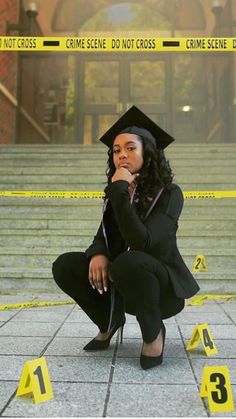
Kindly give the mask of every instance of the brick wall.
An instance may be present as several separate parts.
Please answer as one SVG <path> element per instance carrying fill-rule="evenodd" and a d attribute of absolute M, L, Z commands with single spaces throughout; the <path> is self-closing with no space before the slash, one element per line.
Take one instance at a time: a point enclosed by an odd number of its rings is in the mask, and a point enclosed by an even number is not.
<path fill-rule="evenodd" d="M 12 143 L 14 140 L 15 114 L 15 107 L 9 100 L 5 98 L 0 90 L 0 143 Z M 14 52 L 0 52 L 0 83 L 16 98 L 16 86 L 17 54 Z M 0 0 L 0 35 L 2 36 L 6 35 L 6 25 L 7 21 L 11 23 L 18 23 L 19 13 L 19 0 Z"/>
<path fill-rule="evenodd" d="M 20 79 L 21 90 L 20 94 L 21 100 L 20 106 L 31 116 L 34 122 L 48 135 L 49 128 L 43 124 L 43 100 L 40 96 L 41 83 L 38 66 L 40 66 L 40 60 L 36 60 L 36 55 L 32 54 L 32 58 L 26 59 L 22 55 L 18 64 L 18 54 L 12 51 L 10 52 L 5 52 L 0 52 L 0 83 L 13 97 L 16 101 L 17 93 L 17 66 Z M 15 139 L 16 106 L 2 93 L 0 88 L 0 144 L 6 144 L 13 143 Z M 0 36 L 6 36 L 7 22 L 18 24 L 20 11 L 20 0 L 0 0 Z M 27 120 L 22 114 L 20 114 L 19 129 L 17 133 L 17 142 L 22 143 L 44 143 L 45 139 L 38 132 Z M 22 12 L 21 21 L 22 28 L 20 33 L 17 31 L 8 32 L 10 36 L 28 35 L 28 27 L 29 23 L 28 18 L 24 12 Z M 34 27 L 34 34 L 37 36 L 42 36 L 42 32 L 36 20 Z M 47 74 L 51 74 L 51 67 L 48 66 L 45 75 L 45 79 Z"/>

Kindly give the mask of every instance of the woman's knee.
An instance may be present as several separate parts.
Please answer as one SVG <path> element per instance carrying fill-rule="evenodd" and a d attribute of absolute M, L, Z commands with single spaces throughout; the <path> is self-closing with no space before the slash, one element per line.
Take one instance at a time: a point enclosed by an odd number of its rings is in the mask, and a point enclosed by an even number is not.
<path fill-rule="evenodd" d="M 110 269 L 111 279 L 118 285 L 123 283 L 123 282 L 132 284 L 134 281 L 137 285 L 138 280 L 142 282 L 144 277 L 149 278 L 147 277 L 154 278 L 152 277 L 159 278 L 160 282 L 168 283 L 168 274 L 164 266 L 156 259 L 151 255 L 148 254 L 141 251 L 137 251 L 133 250 L 121 254 L 114 260 Z"/>
<path fill-rule="evenodd" d="M 55 282 L 59 285 L 62 281 L 65 276 L 66 272 L 65 273 L 68 263 L 68 257 L 69 253 L 64 253 L 57 257 L 57 259 L 53 262 L 52 267 L 52 271 Z"/>
<path fill-rule="evenodd" d="M 74 276 L 74 272 L 77 271 L 79 274 L 79 270 L 83 270 L 82 271 L 86 269 L 84 265 L 86 265 L 86 268 L 88 262 L 85 253 L 81 252 L 69 252 L 67 253 L 62 254 L 53 262 L 52 267 L 52 271 L 55 282 L 60 286 L 61 285 L 65 282 L 69 282 L 72 277 Z"/>
<path fill-rule="evenodd" d="M 113 261 L 110 271 L 112 279 L 116 282 L 119 281 L 126 280 L 124 281 L 131 280 L 133 280 L 132 279 L 136 273 L 140 272 L 140 269 L 144 268 L 144 266 L 142 256 L 142 252 L 138 251 L 129 251 L 121 254 Z"/>

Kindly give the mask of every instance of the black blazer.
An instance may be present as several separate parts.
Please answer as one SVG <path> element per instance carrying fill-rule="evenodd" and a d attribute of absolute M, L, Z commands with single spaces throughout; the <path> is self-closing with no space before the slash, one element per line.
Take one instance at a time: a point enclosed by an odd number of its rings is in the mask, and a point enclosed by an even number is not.
<path fill-rule="evenodd" d="M 86 251 L 86 255 L 90 258 L 97 254 L 101 254 L 105 255 L 112 261 L 122 250 L 122 237 L 124 241 L 124 251 L 129 245 L 131 250 L 137 250 L 145 252 L 157 258 L 167 269 L 173 289 L 170 293 L 170 302 L 163 307 L 163 318 L 174 314 L 183 308 L 183 299 L 192 297 L 200 288 L 182 258 L 177 247 L 176 232 L 178 228 L 178 219 L 182 210 L 184 200 L 182 192 L 179 186 L 175 184 L 171 184 L 166 187 L 149 215 L 145 221 L 140 221 L 135 204 L 130 205 L 130 198 L 128 190 L 128 182 L 121 180 L 111 183 L 106 187 L 105 192 L 109 200 L 103 215 L 103 221 L 100 226 L 91 246 Z"/>

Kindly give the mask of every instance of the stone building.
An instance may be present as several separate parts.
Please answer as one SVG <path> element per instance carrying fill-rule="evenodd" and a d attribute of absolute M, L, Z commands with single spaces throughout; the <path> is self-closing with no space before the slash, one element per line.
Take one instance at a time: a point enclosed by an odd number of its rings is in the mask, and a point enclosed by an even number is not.
<path fill-rule="evenodd" d="M 0 52 L 0 143 L 95 143 L 99 135 L 131 105 L 135 104 L 157 121 L 181 142 L 195 143 L 235 142 L 236 72 L 236 52 L 154 52 L 148 50 L 144 52 L 66 52 Z M 135 0 L 128 1 L 103 0 L 0 0 L 0 35 L 69 36 L 92 36 L 173 37 L 236 37 L 236 3 L 231 0 Z"/>

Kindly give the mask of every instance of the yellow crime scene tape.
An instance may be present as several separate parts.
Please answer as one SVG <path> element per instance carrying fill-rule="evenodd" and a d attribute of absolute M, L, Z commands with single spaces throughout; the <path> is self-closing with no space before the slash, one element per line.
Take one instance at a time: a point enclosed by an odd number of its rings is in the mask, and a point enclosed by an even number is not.
<path fill-rule="evenodd" d="M 6 197 L 39 198 L 103 198 L 104 196 L 104 192 L 96 191 L 0 191 L 0 197 Z"/>
<path fill-rule="evenodd" d="M 90 52 L 94 51 L 98 52 L 113 51 L 129 52 L 172 51 L 178 51 L 199 52 L 210 51 L 214 52 L 219 51 L 236 51 L 236 38 L 213 37 L 209 38 L 205 37 L 201 38 L 176 38 L 138 37 L 65 37 L 38 37 L 16 36 L 2 36 L 0 39 L 0 50 L 5 51 L 67 51 Z"/>
<path fill-rule="evenodd" d="M 236 298 L 236 295 L 220 295 L 209 294 L 205 295 L 199 295 L 197 296 L 192 298 L 186 305 L 189 306 L 196 306 L 203 305 L 206 300 L 214 300 L 223 299 L 228 301 L 229 300 Z"/>
<path fill-rule="evenodd" d="M 0 311 L 8 310 L 21 309 L 26 309 L 36 307 L 58 306 L 63 305 L 68 305 L 77 304 L 73 301 L 69 300 L 67 301 L 53 302 L 49 301 L 39 302 L 23 302 L 11 304 L 0 305 Z M 236 298 L 236 295 L 210 295 L 206 294 L 208 295 L 199 295 L 195 297 L 194 297 L 185 305 L 190 306 L 196 306 L 203 305 L 206 300 L 214 300 L 223 299 L 228 301 L 234 298 Z"/>
<path fill-rule="evenodd" d="M 31 198 L 82 198 L 104 198 L 105 194 L 101 191 L 15 191 L 0 191 L 0 197 L 8 197 Z M 227 191 L 187 191 L 183 193 L 185 199 L 191 199 L 214 198 L 236 198 L 236 191 L 232 190 Z"/>
<path fill-rule="evenodd" d="M 67 301 L 59 302 L 44 301 L 46 302 L 28 302 L 16 303 L 12 304 L 0 305 L 0 311 L 18 309 L 25 309 L 35 307 L 57 306 L 62 305 L 75 304 L 75 302 L 70 300 Z"/>

